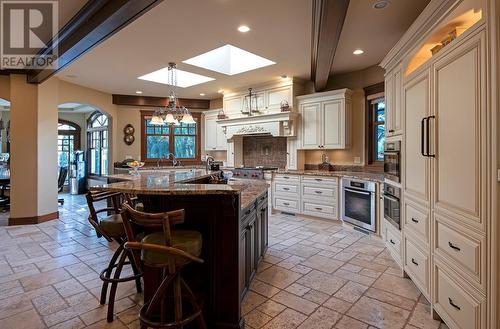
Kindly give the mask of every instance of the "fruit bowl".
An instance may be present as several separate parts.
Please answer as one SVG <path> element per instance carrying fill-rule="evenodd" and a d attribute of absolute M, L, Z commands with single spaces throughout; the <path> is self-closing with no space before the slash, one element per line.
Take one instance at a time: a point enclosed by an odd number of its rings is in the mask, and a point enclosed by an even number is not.
<path fill-rule="evenodd" d="M 130 174 L 136 176 L 134 175 L 138 175 L 138 169 L 144 166 L 145 164 L 145 162 L 135 161 L 135 160 L 128 163 L 127 164 L 131 169 L 132 167 L 132 171 L 130 171 Z"/>

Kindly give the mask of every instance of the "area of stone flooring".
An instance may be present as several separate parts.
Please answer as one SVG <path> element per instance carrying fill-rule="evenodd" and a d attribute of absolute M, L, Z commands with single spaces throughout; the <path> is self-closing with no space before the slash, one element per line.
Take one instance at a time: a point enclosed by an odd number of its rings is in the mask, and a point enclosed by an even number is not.
<path fill-rule="evenodd" d="M 369 237 L 333 222 L 277 214 L 270 217 L 269 248 L 243 304 L 242 311 L 248 328 L 352 329 L 381 328 L 429 329 L 446 328 L 445 324 L 432 320 L 428 304 L 411 281 L 404 278 L 379 239 Z M 0 227 L 0 329 L 75 328 L 139 328 L 137 314 L 142 301 L 141 295 L 136 294 L 133 282 L 121 284 L 118 289 L 115 321 L 109 325 L 105 319 L 107 309 L 98 302 L 101 284 L 98 274 L 106 264 L 115 246 L 104 239 L 98 239 L 87 221 L 87 210 L 84 197 L 67 195 L 65 205 L 60 208 L 60 219 L 34 226 Z"/>

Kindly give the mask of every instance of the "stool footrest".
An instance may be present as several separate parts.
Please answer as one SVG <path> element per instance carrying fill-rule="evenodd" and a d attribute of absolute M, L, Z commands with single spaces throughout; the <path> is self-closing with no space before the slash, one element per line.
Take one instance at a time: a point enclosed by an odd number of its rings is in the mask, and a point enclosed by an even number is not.
<path fill-rule="evenodd" d="M 102 281 L 111 283 L 116 282 L 126 282 L 134 280 L 141 278 L 143 274 L 142 273 L 138 273 L 138 274 L 125 277 L 116 279 L 112 278 L 108 278 L 105 273 L 109 270 L 106 267 L 100 274 L 100 278 Z M 123 265 L 128 265 L 132 264 L 128 261 L 123 263 Z M 114 264 L 111 268 L 115 268 L 119 265 L 118 264 Z"/>

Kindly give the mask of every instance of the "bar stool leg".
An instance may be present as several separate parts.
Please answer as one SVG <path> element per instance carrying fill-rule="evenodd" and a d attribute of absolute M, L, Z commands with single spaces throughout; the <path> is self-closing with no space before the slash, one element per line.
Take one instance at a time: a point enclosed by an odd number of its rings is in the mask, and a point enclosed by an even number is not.
<path fill-rule="evenodd" d="M 200 329 L 207 329 L 207 328 L 201 309 L 196 301 L 196 297 L 185 281 L 181 278 L 182 285 L 184 288 L 188 293 L 188 297 L 190 301 L 193 308 L 194 312 L 200 312 L 200 316 L 198 316 L 197 321 Z"/>
<path fill-rule="evenodd" d="M 130 264 L 133 270 L 134 275 L 136 275 L 140 274 L 140 272 L 138 268 L 134 257 L 131 250 L 126 250 L 128 258 L 130 262 Z M 138 293 L 142 293 L 142 286 L 140 277 L 137 277 L 135 280 L 136 284 L 136 288 Z"/>
<path fill-rule="evenodd" d="M 173 275 L 175 276 L 174 281 L 174 293 L 175 313 L 175 321 L 179 323 L 182 319 L 182 300 L 181 283 L 181 279 L 180 274 L 181 273 L 177 272 Z"/>
<path fill-rule="evenodd" d="M 113 321 L 113 315 L 115 299 L 118 282 L 114 281 L 116 282 L 112 282 L 111 287 L 108 306 L 107 319 L 108 323 Z M 127 257 L 127 252 L 123 251 L 121 254 L 119 262 L 116 268 L 115 273 L 113 279 L 119 279 L 124 264 Z"/>
<path fill-rule="evenodd" d="M 124 249 L 123 244 L 120 244 L 118 248 L 113 255 L 108 265 L 107 269 L 105 273 L 105 278 L 106 278 L 110 279 L 112 273 L 113 267 L 121 253 L 122 253 Z M 100 304 L 103 305 L 106 303 L 106 299 L 108 286 L 109 282 L 103 281 L 101 292 Z"/>

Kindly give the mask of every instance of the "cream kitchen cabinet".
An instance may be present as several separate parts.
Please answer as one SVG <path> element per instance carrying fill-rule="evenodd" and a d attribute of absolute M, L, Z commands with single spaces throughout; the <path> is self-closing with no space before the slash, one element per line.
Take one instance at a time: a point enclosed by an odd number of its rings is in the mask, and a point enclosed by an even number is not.
<path fill-rule="evenodd" d="M 297 97 L 299 105 L 299 110 L 301 114 L 300 141 L 300 149 L 344 149 L 350 146 L 351 99 L 352 91 L 347 89 L 332 91 L 301 96 Z"/>
<path fill-rule="evenodd" d="M 219 110 L 215 110 L 211 111 L 204 112 L 204 131 L 205 151 L 214 151 L 227 150 L 227 141 L 226 137 L 222 128 L 216 121 Z"/>
<path fill-rule="evenodd" d="M 385 113 L 386 117 L 385 126 L 385 133 L 387 137 L 394 136 L 402 134 L 402 108 L 403 80 L 402 67 L 398 65 L 396 68 L 388 73 L 385 78 Z"/>

